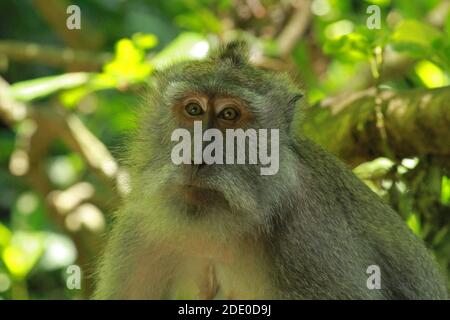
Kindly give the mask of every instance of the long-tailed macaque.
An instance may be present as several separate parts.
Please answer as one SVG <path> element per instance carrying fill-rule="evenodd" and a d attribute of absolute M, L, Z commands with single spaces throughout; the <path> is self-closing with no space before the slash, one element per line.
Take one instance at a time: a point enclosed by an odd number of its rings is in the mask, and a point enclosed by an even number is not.
<path fill-rule="evenodd" d="M 202 61 L 181 62 L 155 74 L 155 85 L 151 88 L 139 119 L 138 130 L 130 142 L 128 167 L 130 171 L 131 191 L 117 213 L 107 247 L 98 272 L 97 299 L 445 299 L 447 295 L 445 283 L 433 259 L 420 239 L 415 237 L 398 215 L 339 161 L 302 135 L 296 119 L 301 118 L 302 96 L 286 76 L 256 68 L 248 62 L 245 43 L 231 42 Z M 173 162 L 173 131 L 181 128 L 193 134 L 195 121 L 200 121 L 203 129 L 216 129 L 214 136 L 229 129 L 242 130 L 278 129 L 277 146 L 270 145 L 270 151 L 279 158 L 279 167 L 275 174 L 261 174 L 262 163 L 211 163 L 204 160 L 178 164 Z M 250 158 L 251 151 L 261 152 L 264 146 L 254 145 L 244 154 Z M 373 275 L 379 278 L 374 286 L 371 280 Z M 203 142 L 201 151 L 208 146 Z M 231 158 L 239 156 L 237 151 Z"/>

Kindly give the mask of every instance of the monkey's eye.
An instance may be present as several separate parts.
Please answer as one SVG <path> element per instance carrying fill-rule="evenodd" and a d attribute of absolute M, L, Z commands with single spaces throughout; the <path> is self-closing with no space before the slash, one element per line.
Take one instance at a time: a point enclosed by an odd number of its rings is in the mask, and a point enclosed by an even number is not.
<path fill-rule="evenodd" d="M 219 113 L 219 117 L 225 120 L 231 121 L 236 120 L 239 116 L 239 112 L 235 109 L 231 107 L 226 107 Z"/>
<path fill-rule="evenodd" d="M 199 104 L 194 102 L 190 102 L 192 103 L 188 103 L 185 107 L 186 112 L 190 115 L 193 116 L 197 116 L 202 114 L 203 112 L 203 110 Z"/>

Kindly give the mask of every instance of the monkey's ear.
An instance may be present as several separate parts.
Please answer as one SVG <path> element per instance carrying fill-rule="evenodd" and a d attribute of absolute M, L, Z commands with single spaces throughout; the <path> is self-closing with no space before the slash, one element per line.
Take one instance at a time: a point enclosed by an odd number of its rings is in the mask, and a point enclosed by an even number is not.
<path fill-rule="evenodd" d="M 290 125 L 293 120 L 295 114 L 297 103 L 298 101 L 304 97 L 304 93 L 299 91 L 297 91 L 292 94 L 291 93 L 291 97 L 288 103 L 287 114 L 286 113 L 288 123 L 290 128 Z"/>
<path fill-rule="evenodd" d="M 290 105 L 294 105 L 295 107 L 295 105 L 300 99 L 304 97 L 304 93 L 299 91 L 294 93 L 293 94 L 289 102 Z"/>
<path fill-rule="evenodd" d="M 299 91 L 296 92 L 292 94 L 288 104 L 289 111 L 293 117 L 293 113 L 295 112 L 295 108 L 297 104 L 298 101 L 304 97 L 304 93 Z"/>
<path fill-rule="evenodd" d="M 219 50 L 214 54 L 212 56 L 213 59 L 223 60 L 227 60 L 231 61 L 235 65 L 242 65 L 248 63 L 249 57 L 249 48 L 247 43 L 243 41 L 232 41 L 219 48 Z"/>

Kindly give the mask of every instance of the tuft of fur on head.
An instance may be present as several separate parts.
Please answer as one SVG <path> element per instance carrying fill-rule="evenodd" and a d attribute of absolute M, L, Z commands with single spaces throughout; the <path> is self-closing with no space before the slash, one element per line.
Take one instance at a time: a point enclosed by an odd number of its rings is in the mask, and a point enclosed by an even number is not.
<path fill-rule="evenodd" d="M 243 41 L 236 40 L 223 45 L 217 50 L 210 55 L 210 59 L 215 60 L 227 61 L 231 62 L 231 64 L 236 66 L 248 64 L 249 60 L 249 47 L 247 43 Z"/>

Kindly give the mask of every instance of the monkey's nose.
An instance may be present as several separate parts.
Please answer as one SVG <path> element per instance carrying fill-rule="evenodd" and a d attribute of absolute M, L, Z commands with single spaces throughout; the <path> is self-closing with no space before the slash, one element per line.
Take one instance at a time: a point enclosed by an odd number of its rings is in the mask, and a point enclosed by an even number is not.
<path fill-rule="evenodd" d="M 198 169 L 199 170 L 207 166 L 207 164 L 203 162 L 203 163 L 197 165 Z"/>
<path fill-rule="evenodd" d="M 191 166 L 193 170 L 194 172 L 195 170 L 195 172 L 200 170 L 206 167 L 208 165 L 203 161 L 200 163 L 194 163 L 194 161 L 191 162 Z"/>
<path fill-rule="evenodd" d="M 196 165 L 196 170 L 198 171 L 202 170 L 208 166 L 206 163 L 202 162 L 201 164 L 196 164 L 195 167 Z"/>

